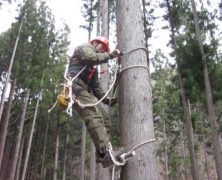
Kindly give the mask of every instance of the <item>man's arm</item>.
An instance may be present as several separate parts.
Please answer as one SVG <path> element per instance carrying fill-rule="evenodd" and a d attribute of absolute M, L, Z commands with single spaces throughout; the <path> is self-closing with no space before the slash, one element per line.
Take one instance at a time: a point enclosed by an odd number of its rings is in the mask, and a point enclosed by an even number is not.
<path fill-rule="evenodd" d="M 107 63 L 107 62 L 111 57 L 111 55 L 110 54 L 105 52 L 106 53 L 100 53 L 96 52 L 94 47 L 90 45 L 86 45 L 86 44 L 77 48 L 76 53 L 75 53 L 77 57 L 81 59 L 81 63 L 84 64 L 91 66 L 98 65 L 98 64 Z"/>

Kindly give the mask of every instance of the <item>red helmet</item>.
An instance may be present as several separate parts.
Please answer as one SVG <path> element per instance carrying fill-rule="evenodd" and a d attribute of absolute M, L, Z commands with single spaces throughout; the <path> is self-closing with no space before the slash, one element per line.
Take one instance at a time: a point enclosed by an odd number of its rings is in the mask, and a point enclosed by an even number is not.
<path fill-rule="evenodd" d="M 90 43 L 92 44 L 94 42 L 98 42 L 103 44 L 103 51 L 105 52 L 109 52 L 110 50 L 109 46 L 109 42 L 107 38 L 105 37 L 100 36 L 96 37 L 96 38 L 91 40 Z"/>

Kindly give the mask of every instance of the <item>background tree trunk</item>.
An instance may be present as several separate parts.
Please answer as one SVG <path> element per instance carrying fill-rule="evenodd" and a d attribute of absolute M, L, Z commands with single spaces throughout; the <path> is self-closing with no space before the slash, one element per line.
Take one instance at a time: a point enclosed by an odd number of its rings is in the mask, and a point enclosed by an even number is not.
<path fill-rule="evenodd" d="M 64 153 L 63 168 L 62 176 L 62 180 L 66 180 L 66 168 L 67 154 L 69 139 L 69 135 L 67 132 L 65 146 Z"/>
<path fill-rule="evenodd" d="M 4 151 L 6 140 L 8 128 L 10 117 L 12 103 L 16 85 L 16 80 L 13 80 L 15 81 L 11 83 L 12 85 L 9 97 L 8 104 L 6 112 L 6 115 L 4 119 L 3 125 L 1 131 L 0 148 L 0 171 L 1 169 L 1 168 L 3 161 L 2 162 L 3 158 Z"/>
<path fill-rule="evenodd" d="M 59 125 L 59 117 L 60 119 L 59 114 L 59 113 L 58 111 L 57 118 L 58 118 L 57 123 L 56 138 L 55 147 L 54 162 L 53 176 L 53 180 L 57 180 L 57 176 L 58 164 L 59 148 L 60 140 Z"/>
<path fill-rule="evenodd" d="M 6 78 L 6 82 L 4 87 L 3 90 L 2 96 L 0 104 L 0 122 L 1 122 L 3 110 L 4 108 L 4 104 L 6 96 L 6 93 L 8 89 L 8 86 L 11 74 L 12 66 L 13 64 L 16 51 L 18 42 L 19 41 L 20 33 L 22 28 L 24 16 L 23 16 L 19 27 L 18 34 L 16 38 L 16 39 L 12 55 L 10 62 L 9 68 L 7 72 Z"/>
<path fill-rule="evenodd" d="M 135 146 L 146 141 L 154 138 L 153 116 L 152 107 L 152 93 L 150 81 L 150 75 L 148 71 L 147 56 L 146 51 L 139 49 L 123 56 L 121 59 L 122 68 L 126 68 L 130 66 L 137 65 L 144 66 L 137 68 L 132 68 L 122 72 L 119 84 L 120 86 L 120 109 L 121 141 L 121 145 L 128 149 L 130 149 Z M 128 0 L 117 0 L 117 32 L 118 48 L 124 52 L 136 48 L 145 46 L 144 37 L 142 15 L 140 9 L 140 1 L 136 0 L 126 1 Z M 122 180 L 157 180 L 156 161 L 154 150 L 154 143 L 150 143 L 142 146 L 136 151 L 136 156 L 127 162 L 127 163 L 122 169 L 121 176 Z"/>
<path fill-rule="evenodd" d="M 187 101 L 188 103 L 187 97 L 186 97 L 184 88 L 183 81 L 181 73 L 181 66 L 179 62 L 180 62 L 178 58 L 176 53 L 177 51 L 177 44 L 175 34 L 175 29 L 173 21 L 173 16 L 170 5 L 169 0 L 166 0 L 167 4 L 167 7 L 169 15 L 170 22 L 170 26 L 172 41 L 173 51 L 174 51 L 176 55 L 175 60 L 176 58 L 177 68 L 177 72 L 179 81 L 180 91 L 182 99 L 183 111 L 183 115 L 185 123 L 186 130 L 186 134 L 188 141 L 188 148 L 190 156 L 191 164 L 191 168 L 192 176 L 194 180 L 199 180 L 199 173 L 198 166 L 194 149 L 193 135 L 193 131 L 189 113 L 188 105 Z"/>
<path fill-rule="evenodd" d="M 84 122 L 82 125 L 82 131 L 81 146 L 81 150 L 80 165 L 80 180 L 84 180 L 85 178 L 85 151 L 86 135 L 86 128 Z"/>
<path fill-rule="evenodd" d="M 96 166 L 95 151 L 95 147 L 92 141 L 91 141 L 90 145 L 91 143 L 91 148 L 90 163 L 90 180 L 95 180 L 96 176 Z"/>
<path fill-rule="evenodd" d="M 169 172 L 168 167 L 168 150 L 167 143 L 166 128 L 166 123 L 164 120 L 164 131 L 163 129 L 164 133 L 164 139 L 165 143 L 164 148 L 164 152 L 165 166 L 165 176 L 166 174 L 165 180 L 168 180 L 168 176 Z"/>
<path fill-rule="evenodd" d="M 20 175 L 21 169 L 22 165 L 21 167 L 22 159 L 23 151 L 24 143 L 25 139 L 24 141 L 24 136 L 22 139 L 21 146 L 19 154 L 19 157 L 17 165 L 16 172 L 15 180 L 20 180 Z"/>
<path fill-rule="evenodd" d="M 49 127 L 49 121 L 50 123 L 49 119 L 49 115 L 48 114 L 47 123 L 47 124 L 45 132 L 45 137 L 44 135 L 45 138 L 44 139 L 43 152 L 41 156 L 42 161 L 41 164 L 41 170 L 40 175 L 41 179 L 45 179 L 44 173 L 45 161 L 46 150 L 47 142 L 48 133 Z"/>
<path fill-rule="evenodd" d="M 106 37 L 108 40 L 109 38 L 109 17 L 108 4 L 108 0 L 100 0 L 99 3 L 100 10 L 99 14 L 101 19 L 101 34 L 98 33 L 100 33 L 100 29 L 97 29 L 97 33 L 98 37 L 100 35 Z M 98 171 L 97 175 L 97 179 L 100 180 L 110 180 L 110 173 L 109 168 L 103 168 L 100 163 L 99 165 L 98 163 L 97 167 L 97 171 Z M 103 90 L 106 91 L 108 90 L 108 77 L 109 77 L 108 73 L 105 73 L 100 76 L 100 83 Z M 106 64 L 102 64 L 101 67 L 102 70 L 106 70 L 108 69 L 108 65 Z M 108 108 L 106 105 L 102 105 L 102 106 L 108 114 Z"/>
<path fill-rule="evenodd" d="M 25 100 L 22 113 L 21 118 L 20 125 L 18 127 L 18 132 L 19 130 L 16 143 L 15 151 L 13 156 L 11 169 L 9 177 L 9 180 L 14 180 L 15 176 L 16 170 L 18 159 L 19 152 L 21 144 L 22 137 L 24 125 L 26 113 L 27 111 L 27 107 L 30 94 L 30 90 L 29 89 L 26 91 Z"/>
<path fill-rule="evenodd" d="M 27 165 L 29 160 L 31 145 L 32 145 L 33 136 L 35 128 L 37 115 L 39 107 L 39 102 L 41 97 L 42 99 L 42 88 L 45 72 L 44 70 L 42 77 L 41 84 L 41 86 L 40 84 L 41 89 L 39 94 L 38 97 L 36 104 L 33 120 L 32 125 L 30 132 L 29 140 L 28 142 L 28 146 L 26 152 L 24 164 L 22 174 L 21 180 L 25 180 L 26 173 L 27 169 Z"/>
<path fill-rule="evenodd" d="M 216 120 L 217 119 L 213 102 L 211 87 L 208 70 L 206 57 L 203 46 L 201 38 L 201 33 L 199 25 L 195 2 L 194 0 L 191 0 L 192 9 L 193 13 L 195 28 L 196 36 L 199 46 L 199 50 L 201 55 L 203 68 L 204 79 L 206 98 L 206 102 L 208 111 L 209 121 L 211 126 L 211 130 L 213 145 L 214 157 L 216 165 L 216 169 L 218 178 L 218 180 L 222 180 L 222 160 L 221 149 L 221 145 L 219 137 L 219 131 L 218 126 Z"/>

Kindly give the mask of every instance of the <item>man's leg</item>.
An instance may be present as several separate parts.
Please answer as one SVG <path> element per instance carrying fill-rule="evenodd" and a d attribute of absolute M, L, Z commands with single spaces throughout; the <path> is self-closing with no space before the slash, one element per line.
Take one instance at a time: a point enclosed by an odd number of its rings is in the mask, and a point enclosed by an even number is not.
<path fill-rule="evenodd" d="M 108 135 L 109 138 L 110 136 L 110 132 L 111 124 L 111 120 L 109 114 L 107 113 L 103 107 L 103 105 L 102 107 L 100 103 L 97 107 L 98 107 L 101 112 L 103 117 L 103 121 Z"/>
<path fill-rule="evenodd" d="M 75 104 L 75 108 L 79 113 L 81 118 L 82 118 L 85 123 L 87 129 L 92 139 L 96 149 L 98 155 L 99 154 L 105 154 L 107 149 L 109 145 L 109 139 L 105 127 L 103 119 L 103 116 L 100 108 L 96 106 L 97 107 L 85 107 L 77 106 L 77 101 Z M 82 90 L 77 99 L 79 101 L 83 104 L 94 103 L 97 101 L 95 97 L 90 93 L 86 90 Z"/>

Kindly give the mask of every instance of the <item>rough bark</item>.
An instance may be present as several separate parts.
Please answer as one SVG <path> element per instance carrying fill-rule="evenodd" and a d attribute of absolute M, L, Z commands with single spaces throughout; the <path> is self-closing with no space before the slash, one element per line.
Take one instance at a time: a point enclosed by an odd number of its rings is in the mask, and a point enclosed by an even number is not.
<path fill-rule="evenodd" d="M 147 49 L 148 50 L 149 46 L 148 45 L 148 38 L 149 40 L 148 31 L 148 23 L 146 21 L 147 10 L 146 9 L 146 1 L 144 0 L 142 0 L 143 14 L 143 24 L 144 28 L 145 42 L 145 46 Z M 149 67 L 149 55 L 148 51 L 147 52 L 147 61 Z"/>
<path fill-rule="evenodd" d="M 18 133 L 15 149 L 14 155 L 13 156 L 11 169 L 9 177 L 9 180 L 14 180 L 16 171 L 16 167 L 17 165 L 19 152 L 21 144 L 22 137 L 24 125 L 26 113 L 27 113 L 27 108 L 30 92 L 29 88 L 26 92 L 25 99 L 25 100 L 22 113 L 21 118 L 20 125 L 19 123 L 18 130 L 19 132 Z"/>
<path fill-rule="evenodd" d="M 84 180 L 85 176 L 85 151 L 86 135 L 86 128 L 84 122 L 82 125 L 82 131 L 81 146 L 81 150 L 80 165 L 80 180 Z"/>
<path fill-rule="evenodd" d="M 69 148 L 67 148 L 69 141 L 69 135 L 67 132 L 65 145 L 64 154 L 63 165 L 62 180 L 66 180 L 66 168 L 67 154 L 67 149 Z"/>
<path fill-rule="evenodd" d="M 22 138 L 21 146 L 19 154 L 19 157 L 16 170 L 16 175 L 15 178 L 16 176 L 15 180 L 20 180 L 21 165 L 22 161 L 22 157 L 24 144 L 24 138 Z"/>
<path fill-rule="evenodd" d="M 58 114 L 57 126 L 56 135 L 56 139 L 55 148 L 54 163 L 53 176 L 53 180 L 57 180 L 58 163 L 59 149 L 60 140 L 59 125 L 59 112 Z"/>
<path fill-rule="evenodd" d="M 109 19 L 108 4 L 108 0 L 101 0 L 99 1 L 100 11 L 99 13 L 101 17 L 101 36 L 103 36 L 107 38 L 108 40 L 109 36 Z M 100 180 L 110 180 L 110 175 L 109 168 L 104 168 L 99 164 L 98 163 L 97 169 L 98 173 L 97 174 L 97 179 Z M 100 80 L 101 86 L 104 91 L 107 91 L 108 89 L 108 73 L 105 73 L 101 75 Z M 108 69 L 108 65 L 106 64 L 102 64 L 101 67 L 102 71 Z M 103 108 L 104 108 L 107 113 L 108 111 L 108 107 L 104 105 L 103 104 Z M 98 37 L 100 32 L 98 29 L 97 32 Z"/>
<path fill-rule="evenodd" d="M 167 144 L 165 144 L 164 147 L 164 151 L 165 165 L 165 177 L 166 175 L 165 180 L 168 180 L 168 176 L 169 172 L 168 167 L 168 152 L 167 154 L 168 150 Z M 166 142 L 167 141 L 166 130 L 166 124 L 164 120 L 164 141 Z"/>
<path fill-rule="evenodd" d="M 218 125 L 216 121 L 217 117 L 216 116 L 215 110 L 213 102 L 211 87 L 208 70 L 206 56 L 204 51 L 203 44 L 201 38 L 201 33 L 198 21 L 198 17 L 197 15 L 195 1 L 193 0 L 191 0 L 192 9 L 193 13 L 195 27 L 196 37 L 199 45 L 199 49 L 201 56 L 203 69 L 204 79 L 205 89 L 206 97 L 206 101 L 208 113 L 208 118 L 210 123 L 213 146 L 214 157 L 215 161 L 217 174 L 218 180 L 222 180 L 222 162 L 221 145 L 219 137 L 219 132 Z"/>
<path fill-rule="evenodd" d="M 141 65 L 138 67 L 131 68 L 122 72 L 119 83 L 120 89 L 120 107 L 121 145 L 128 149 L 130 149 L 135 146 L 146 141 L 154 138 L 153 114 L 152 109 L 152 93 L 150 81 L 150 75 L 148 71 L 147 54 L 143 49 L 139 49 L 128 54 L 125 54 L 121 59 L 122 68 L 126 68 L 130 66 Z M 119 49 L 125 52 L 132 50 L 132 49 L 145 46 L 144 37 L 142 15 L 140 9 L 140 1 L 136 0 L 126 1 L 128 0 L 117 0 L 117 40 Z M 145 144 L 136 150 L 136 156 L 127 162 L 127 163 L 122 169 L 121 176 L 122 180 L 158 180 L 157 174 L 155 152 L 155 147 L 153 142 L 148 144 Z"/>
<path fill-rule="evenodd" d="M 6 139 L 8 128 L 10 116 L 12 103 L 16 85 L 16 79 L 13 83 L 12 81 L 12 85 L 9 97 L 8 104 L 6 112 L 6 115 L 4 119 L 3 124 L 1 131 L 3 132 L 1 132 L 0 147 L 0 170 L 3 162 L 3 160 L 2 162 L 4 151 Z"/>
<path fill-rule="evenodd" d="M 95 180 L 96 172 L 96 164 L 95 151 L 95 147 L 92 141 L 91 142 L 91 147 L 90 162 L 90 180 Z"/>
<path fill-rule="evenodd" d="M 205 140 L 203 138 L 203 147 L 204 151 L 205 163 L 206 172 L 207 176 L 207 180 L 210 180 L 211 174 L 210 176 L 210 171 L 208 159 L 206 148 L 205 144 Z"/>
<path fill-rule="evenodd" d="M 44 174 L 45 159 L 46 150 L 47 140 L 48 134 L 49 124 L 50 120 L 49 122 L 49 116 L 48 114 L 47 123 L 47 124 L 45 132 L 44 144 L 43 149 L 42 157 L 40 158 L 42 158 L 41 167 L 41 171 L 40 175 L 41 179 L 45 179 Z"/>
<path fill-rule="evenodd" d="M 185 128 L 178 126 L 180 127 L 179 132 L 180 130 L 180 138 L 182 146 L 182 149 L 184 163 L 186 160 L 187 155 L 186 151 L 186 147 L 184 135 L 184 130 L 183 129 Z M 185 180 L 189 179 L 187 178 L 188 176 L 187 168 L 187 164 L 185 163 L 184 164 L 184 172 Z"/>

